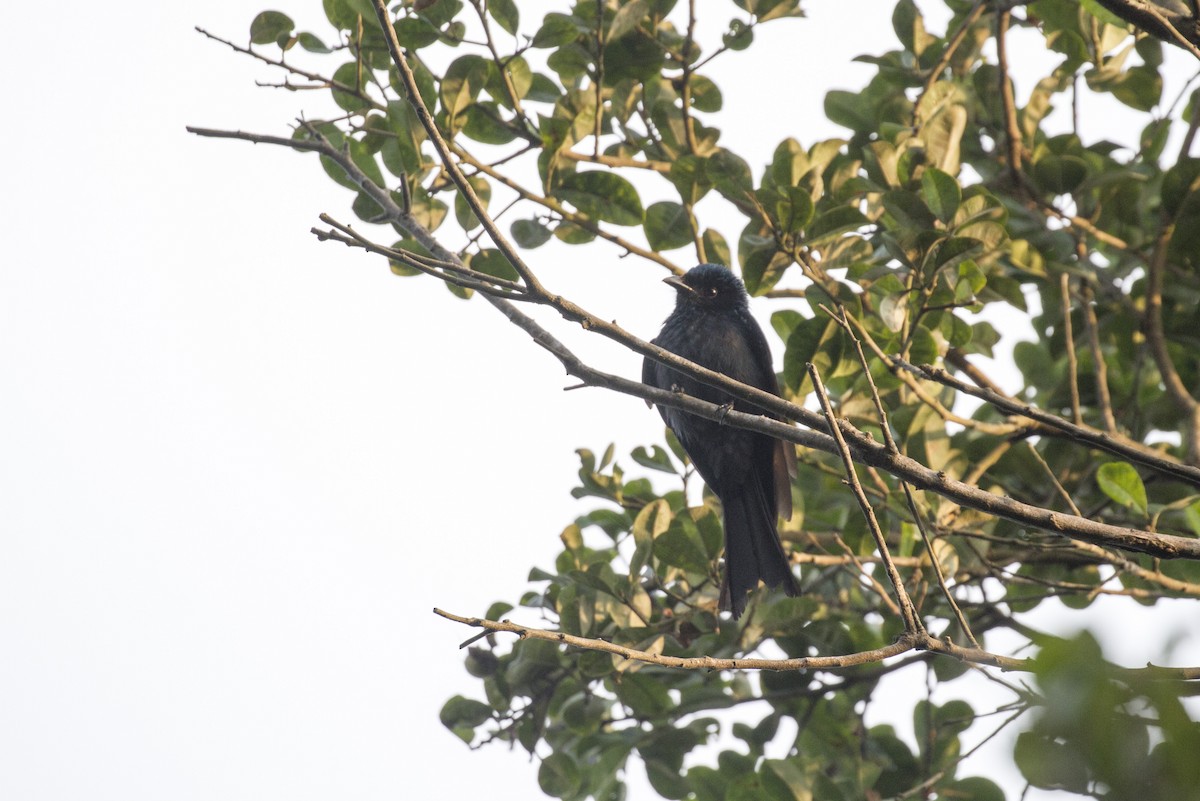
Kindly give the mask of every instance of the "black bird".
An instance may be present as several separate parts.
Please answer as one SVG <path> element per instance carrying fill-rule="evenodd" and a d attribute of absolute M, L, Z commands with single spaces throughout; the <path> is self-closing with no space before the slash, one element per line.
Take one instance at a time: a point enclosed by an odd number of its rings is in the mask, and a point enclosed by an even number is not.
<path fill-rule="evenodd" d="M 678 439 L 705 482 L 723 503 L 725 538 L 725 570 L 720 593 L 719 608 L 739 617 L 746 605 L 746 595 L 762 581 L 795 597 L 799 591 L 778 535 L 777 517 L 791 518 L 790 477 L 795 474 L 794 446 L 766 435 L 732 427 L 671 408 L 659 407 L 660 414 Z M 778 395 L 779 391 L 766 338 L 750 313 L 745 285 L 726 266 L 704 263 L 681 276 L 664 279 L 677 291 L 676 306 L 653 343 L 683 358 L 757 388 Z M 764 410 L 647 358 L 643 366 L 642 383 L 720 404 L 732 403 L 733 409 L 754 414 L 767 414 Z"/>

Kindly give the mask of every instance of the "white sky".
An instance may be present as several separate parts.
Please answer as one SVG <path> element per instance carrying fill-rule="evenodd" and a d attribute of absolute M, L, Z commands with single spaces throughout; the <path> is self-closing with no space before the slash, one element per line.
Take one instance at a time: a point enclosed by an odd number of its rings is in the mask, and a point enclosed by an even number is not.
<path fill-rule="evenodd" d="M 496 746 L 471 754 L 436 719 L 446 697 L 482 691 L 464 671 L 457 645 L 473 632 L 433 617 L 433 605 L 469 615 L 521 594 L 529 566 L 551 564 L 561 528 L 594 505 L 572 501 L 577 446 L 599 450 L 615 439 L 620 453 L 661 436 L 659 417 L 635 400 L 597 391 L 561 392 L 568 381 L 555 362 L 479 302 L 461 303 L 428 279 L 397 280 L 378 262 L 307 234 L 323 210 L 349 221 L 349 194 L 328 181 L 314 159 L 263 146 L 196 139 L 183 131 L 186 123 L 283 134 L 298 110 L 321 108 L 319 97 L 253 87 L 276 77 L 191 31 L 194 24 L 239 41 L 262 3 L 228 1 L 205 4 L 72 4 L 35 23 L 3 10 L 6 168 L 0 208 L 7 227 L 0 273 L 0 749 L 0 797 L 8 799 L 186 799 L 466 798 L 483 791 L 496 800 L 537 798 L 536 764 Z M 824 90 L 858 87 L 872 72 L 849 58 L 890 46 L 890 3 L 809 2 L 810 20 L 774 23 L 759 34 L 772 44 L 729 58 L 716 76 L 725 95 L 725 141 L 759 169 L 781 137 L 794 134 L 806 144 L 841 133 L 822 119 Z M 658 274 L 598 246 L 536 250 L 529 259 L 550 285 L 645 336 L 653 334 L 672 301 Z M 627 375 L 637 375 L 637 358 L 559 327 L 580 351 Z M 317 0 L 279 4 L 303 28 L 328 37 Z M 782 105 L 778 80 L 760 80 L 772 59 L 792 63 L 796 76 Z M 1169 87 L 1180 87 L 1192 68 L 1176 57 Z M 1196 622 L 1167 608 L 1173 630 Z M 1141 647 L 1112 653 L 1128 661 L 1146 657 Z M 649 797 L 639 776 L 631 798 Z M 1081 619 L 1064 615 L 1063 632 Z"/>

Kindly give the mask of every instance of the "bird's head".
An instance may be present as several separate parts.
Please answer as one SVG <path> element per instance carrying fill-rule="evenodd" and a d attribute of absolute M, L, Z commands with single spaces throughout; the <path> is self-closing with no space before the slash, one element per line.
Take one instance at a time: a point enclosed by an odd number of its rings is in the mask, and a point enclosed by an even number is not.
<path fill-rule="evenodd" d="M 663 280 L 677 291 L 677 308 L 689 307 L 710 310 L 720 310 L 733 309 L 746 306 L 748 297 L 742 281 L 730 270 L 722 265 L 712 264 L 702 264 L 690 270 L 682 276 L 672 276 Z"/>

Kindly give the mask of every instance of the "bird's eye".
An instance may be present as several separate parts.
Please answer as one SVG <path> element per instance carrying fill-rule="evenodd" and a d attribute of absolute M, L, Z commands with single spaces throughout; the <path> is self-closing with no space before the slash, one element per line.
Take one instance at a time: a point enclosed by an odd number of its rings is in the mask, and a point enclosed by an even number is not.
<path fill-rule="evenodd" d="M 706 291 L 707 295 L 711 297 L 715 297 L 718 293 L 717 287 L 709 287 Z"/>

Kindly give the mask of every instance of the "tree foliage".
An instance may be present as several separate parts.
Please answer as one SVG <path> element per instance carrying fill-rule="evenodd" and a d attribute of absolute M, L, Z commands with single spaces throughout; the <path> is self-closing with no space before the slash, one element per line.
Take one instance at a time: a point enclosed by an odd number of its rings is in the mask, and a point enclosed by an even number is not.
<path fill-rule="evenodd" d="M 1200 596 L 1200 560 L 1163 560 L 1053 523 L 1079 517 L 1137 531 L 1150 544 L 1200 537 L 1200 159 L 1190 155 L 1200 115 L 1200 93 L 1163 97 L 1163 39 L 1199 54 L 1174 6 L 1158 9 L 1165 26 L 1144 33 L 1123 2 L 973 3 L 949 0 L 946 31 L 932 33 L 913 0 L 894 4 L 895 48 L 859 58 L 876 69 L 866 86 L 828 91 L 824 112 L 846 135 L 807 143 L 803 133 L 740 155 L 721 142 L 722 88 L 709 76 L 715 59 L 751 58 L 760 25 L 801 24 L 798 0 L 745 0 L 684 8 L 672 0 L 580 0 L 545 9 L 508 0 L 422 0 L 393 7 L 391 18 L 410 76 L 397 63 L 371 0 L 323 0 L 332 32 L 302 33 L 285 13 L 265 10 L 250 25 L 252 52 L 298 79 L 328 87 L 340 114 L 298 124 L 291 139 L 200 131 L 315 150 L 331 179 L 356 193 L 351 207 L 362 222 L 391 224 L 401 237 L 387 248 L 334 221 L 318 235 L 383 252 L 398 275 L 436 274 L 459 296 L 548 304 L 589 329 L 603 323 L 546 295 L 503 237 L 484 236 L 494 214 L 516 247 L 530 253 L 554 238 L 573 246 L 612 243 L 658 272 L 710 260 L 738 268 L 751 294 L 779 300 L 770 322 L 785 346 L 780 387 L 798 405 L 814 390 L 808 364 L 819 370 L 842 418 L 944 478 L 1057 513 L 1041 530 L 930 489 L 915 493 L 886 468 L 858 470 L 890 553 L 881 554 L 833 452 L 804 447 L 793 491 L 797 513 L 782 529 L 800 569 L 803 597 L 760 592 L 739 625 L 716 615 L 721 532 L 716 499 L 685 491 L 694 474 L 671 436 L 622 456 L 581 449 L 576 496 L 592 506 L 561 532 L 562 550 L 552 567 L 532 569 L 525 596 L 487 609 L 486 619 L 540 618 L 548 629 L 634 649 L 652 657 L 834 656 L 880 649 L 907 633 L 880 560 L 895 564 L 926 632 L 970 649 L 964 661 L 919 650 L 878 663 L 822 671 L 681 670 L 534 637 L 513 642 L 495 631 L 469 648 L 466 667 L 482 686 L 445 704 L 441 722 L 468 743 L 512 742 L 538 756 L 540 789 L 560 799 L 620 799 L 635 756 L 658 794 L 673 799 L 1005 798 L 997 783 L 959 768 L 972 742 L 1019 719 L 1014 761 L 1029 785 L 1118 799 L 1188 798 L 1200 784 L 1200 734 L 1182 699 L 1197 671 L 1122 671 L 1107 663 L 1089 635 L 1066 640 L 1030 628 L 1027 615 L 1050 598 L 1080 609 L 1109 594 L 1140 604 Z M 1008 699 L 985 707 L 964 698 L 911 701 L 916 744 L 867 719 L 898 673 L 925 668 L 943 698 L 987 663 L 985 646 L 1015 633 L 1038 647 L 1033 659 L 1003 663 L 1033 674 L 1033 685 L 997 679 Z M 1134 147 L 1107 142 L 1103 128 L 1049 127 L 1047 116 L 1079 95 L 1108 95 L 1145 121 Z M 1009 398 L 973 362 L 1010 336 L 984 308 L 1028 319 L 1039 338 L 1014 347 L 1024 387 Z M 1058 64 L 1019 99 L 1009 75 L 1016 51 L 1048 47 Z M 723 24 L 719 43 L 701 47 L 696 12 Z M 996 397 L 969 407 L 950 372 Z M 297 44 L 317 66 L 295 67 Z"/>

